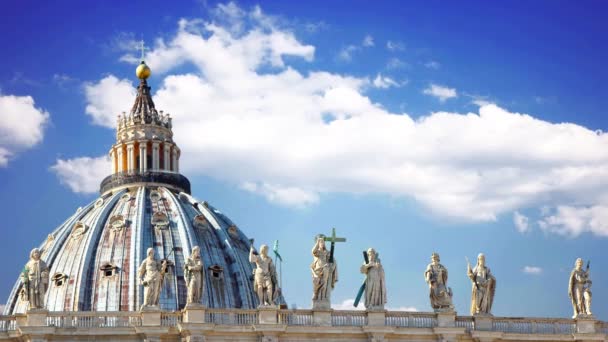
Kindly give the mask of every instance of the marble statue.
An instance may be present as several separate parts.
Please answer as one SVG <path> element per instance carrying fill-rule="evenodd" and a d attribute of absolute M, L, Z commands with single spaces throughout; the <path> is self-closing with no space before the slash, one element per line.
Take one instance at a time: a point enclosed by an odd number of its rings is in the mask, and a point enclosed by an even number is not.
<path fill-rule="evenodd" d="M 144 287 L 144 299 L 142 308 L 154 308 L 159 306 L 160 293 L 167 267 L 167 260 L 160 261 L 155 258 L 155 252 L 153 248 L 147 248 L 147 257 L 141 264 L 138 271 L 140 282 Z"/>
<path fill-rule="evenodd" d="M 257 294 L 259 302 L 259 306 L 266 306 L 273 305 L 278 296 L 277 290 L 278 290 L 277 276 L 275 267 L 271 257 L 268 256 L 268 245 L 261 245 L 259 256 L 255 251 L 253 245 L 251 245 L 249 256 L 249 261 L 256 264 L 256 267 L 254 271 L 254 290 Z"/>
<path fill-rule="evenodd" d="M 365 286 L 365 301 L 364 303 L 367 310 L 383 310 L 387 300 L 385 277 L 384 270 L 377 253 L 372 247 L 367 250 L 367 257 L 368 261 L 361 266 L 360 271 L 366 275 Z"/>
<path fill-rule="evenodd" d="M 470 311 L 471 315 L 491 315 L 491 310 L 495 293 L 496 283 L 495 277 L 491 273 L 489 268 L 485 264 L 485 255 L 481 252 L 478 256 L 476 265 L 472 270 L 467 258 L 467 274 L 472 282 L 472 294 Z"/>
<path fill-rule="evenodd" d="M 437 253 L 433 253 L 431 257 L 431 262 L 427 267 L 425 273 L 425 279 L 429 286 L 429 295 L 432 308 L 436 311 L 452 311 L 454 308 L 452 301 L 452 292 L 451 288 L 447 287 L 448 273 L 447 269 L 440 263 L 440 258 Z"/>
<path fill-rule="evenodd" d="M 579 257 L 575 263 L 575 268 L 572 270 L 569 281 L 568 293 L 572 303 L 574 313 L 573 318 L 576 318 L 582 316 L 592 316 L 591 307 L 592 294 L 590 289 L 593 282 L 589 278 L 589 262 L 587 265 L 586 270 L 583 270 L 583 260 Z"/>
<path fill-rule="evenodd" d="M 313 282 L 313 308 L 330 308 L 330 300 L 331 292 L 338 280 L 337 266 L 335 260 L 330 260 L 330 251 L 326 250 L 325 239 L 323 236 L 318 237 L 312 250 L 313 260 L 310 267 L 312 272 Z"/>
<path fill-rule="evenodd" d="M 45 262 L 41 258 L 41 254 L 39 248 L 34 248 L 30 253 L 30 259 L 27 263 L 22 273 L 23 288 L 21 293 L 23 297 L 23 299 L 28 301 L 28 309 L 45 309 L 45 296 L 48 288 L 49 280 L 49 269 Z"/>
<path fill-rule="evenodd" d="M 184 272 L 187 288 L 187 305 L 194 305 L 201 304 L 202 296 L 205 286 L 204 266 L 200 254 L 200 250 L 199 246 L 195 246 L 192 250 L 191 256 L 187 258 L 184 267 Z"/>

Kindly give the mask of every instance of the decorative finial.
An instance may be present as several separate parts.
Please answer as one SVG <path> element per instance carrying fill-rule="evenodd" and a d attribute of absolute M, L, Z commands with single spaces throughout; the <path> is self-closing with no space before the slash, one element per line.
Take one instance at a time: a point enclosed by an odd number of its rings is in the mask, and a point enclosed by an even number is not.
<path fill-rule="evenodd" d="M 140 43 L 141 55 L 141 62 L 137 68 L 136 69 L 136 75 L 139 79 L 144 80 L 148 78 L 150 76 L 151 72 L 150 68 L 147 66 L 144 60 L 146 47 L 143 40 L 142 39 Z"/>

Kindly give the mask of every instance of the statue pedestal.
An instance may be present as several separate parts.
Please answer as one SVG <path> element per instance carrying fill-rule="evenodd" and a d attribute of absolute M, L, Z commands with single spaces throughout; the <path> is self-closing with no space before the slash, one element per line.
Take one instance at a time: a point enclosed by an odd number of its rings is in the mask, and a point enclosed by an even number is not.
<path fill-rule="evenodd" d="M 446 327 L 455 327 L 455 323 L 456 313 L 455 311 L 448 311 L 440 312 L 442 311 L 438 312 L 437 313 L 438 327 L 442 328 Z"/>
<path fill-rule="evenodd" d="M 596 322 L 597 322 L 593 316 L 586 316 L 582 317 L 579 315 L 576 319 L 576 329 L 577 333 L 587 334 L 596 333 L 595 328 Z"/>
<path fill-rule="evenodd" d="M 145 306 L 140 310 L 142 321 L 142 326 L 160 326 L 161 324 L 161 311 L 158 306 L 151 307 L 153 306 Z"/>
<path fill-rule="evenodd" d="M 330 309 L 328 310 L 314 310 L 313 313 L 313 323 L 314 325 L 323 326 L 331 326 L 331 314 L 332 310 Z"/>
<path fill-rule="evenodd" d="M 474 330 L 479 331 L 492 331 L 493 321 L 493 319 L 491 315 L 481 315 L 477 314 L 479 315 L 474 315 Z"/>
<path fill-rule="evenodd" d="M 205 306 L 201 304 L 187 304 L 183 311 L 183 323 L 205 323 Z"/>
<path fill-rule="evenodd" d="M 26 321 L 27 326 L 34 326 L 38 327 L 47 325 L 46 320 L 46 319 L 48 315 L 48 310 L 44 309 L 34 309 L 27 311 L 26 316 L 27 314 Z"/>
<path fill-rule="evenodd" d="M 384 326 L 385 324 L 385 311 L 383 310 L 375 310 L 371 311 L 368 311 L 367 314 L 368 323 L 366 324 L 369 326 Z"/>
<path fill-rule="evenodd" d="M 328 298 L 324 300 L 313 300 L 312 305 L 312 310 L 331 310 L 331 304 Z"/>
<path fill-rule="evenodd" d="M 259 307 L 258 308 L 259 320 L 259 324 L 277 324 L 278 320 L 277 318 L 278 316 L 278 312 L 276 307 L 272 306 L 261 306 Z"/>

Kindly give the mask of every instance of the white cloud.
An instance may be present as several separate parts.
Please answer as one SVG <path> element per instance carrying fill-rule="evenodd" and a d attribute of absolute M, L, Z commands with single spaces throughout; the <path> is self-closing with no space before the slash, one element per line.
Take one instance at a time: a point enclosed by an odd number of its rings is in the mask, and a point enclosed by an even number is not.
<path fill-rule="evenodd" d="M 544 270 L 540 267 L 534 266 L 525 266 L 522 270 L 524 273 L 534 275 L 538 275 L 542 273 L 543 271 Z"/>
<path fill-rule="evenodd" d="M 6 306 L 4 304 L 0 304 L 0 314 L 3 314 Z"/>
<path fill-rule="evenodd" d="M 335 310 L 358 310 L 362 311 L 366 309 L 364 305 L 363 300 L 361 300 L 357 307 L 354 307 L 354 303 L 355 299 L 347 299 L 339 303 L 333 303 L 331 307 Z"/>
<path fill-rule="evenodd" d="M 569 206 L 563 205 L 557 206 L 555 210 L 552 214 L 546 211 L 544 217 L 538 222 L 542 230 L 553 233 L 566 236 L 575 237 L 581 235 L 582 233 L 589 232 L 599 236 L 608 236 L 608 205 L 599 204 L 591 206 Z"/>
<path fill-rule="evenodd" d="M 437 98 L 442 102 L 444 102 L 448 99 L 452 98 L 456 98 L 458 96 L 456 90 L 457 89 L 442 86 L 435 84 L 429 84 L 431 85 L 427 88 L 423 90 L 423 93 Z"/>
<path fill-rule="evenodd" d="M 289 186 L 283 186 L 264 183 L 262 184 L 258 184 L 251 182 L 246 182 L 241 184 L 241 188 L 250 192 L 264 196 L 269 202 L 291 207 L 306 207 L 318 203 L 319 199 L 318 193 L 313 191 L 308 191 L 297 187 Z"/>
<path fill-rule="evenodd" d="M 372 36 L 368 34 L 368 35 L 365 36 L 362 43 L 362 46 L 367 47 L 372 47 L 375 45 L 374 40 Z"/>
<path fill-rule="evenodd" d="M 388 69 L 402 69 L 407 67 L 409 65 L 398 58 L 395 57 L 388 60 L 386 67 Z"/>
<path fill-rule="evenodd" d="M 390 77 L 381 75 L 382 74 L 377 74 L 376 78 L 372 81 L 373 86 L 377 88 L 386 89 L 392 87 L 400 87 L 401 85 Z"/>
<path fill-rule="evenodd" d="M 61 183 L 69 187 L 74 193 L 95 193 L 99 191 L 99 186 L 104 177 L 109 176 L 111 169 L 109 158 L 105 156 L 95 158 L 83 157 L 65 160 L 58 159 L 55 165 L 51 166 L 51 170 L 57 175 Z"/>
<path fill-rule="evenodd" d="M 10 158 L 17 153 L 26 149 L 33 147 L 42 141 L 44 134 L 44 129 L 49 121 L 50 115 L 47 111 L 36 107 L 34 99 L 30 96 L 0 95 L 0 167 L 6 166 Z"/>
<path fill-rule="evenodd" d="M 419 311 L 416 307 L 410 306 L 406 306 L 394 307 L 388 306 L 387 305 L 386 310 L 391 311 L 404 311 L 415 312 Z"/>
<path fill-rule="evenodd" d="M 344 47 L 339 51 L 338 55 L 338 59 L 344 61 L 349 62 L 351 61 L 353 57 L 352 58 L 353 53 L 359 49 L 359 47 L 354 45 L 349 45 L 345 47 Z"/>
<path fill-rule="evenodd" d="M 402 51 L 405 49 L 405 45 L 401 42 L 388 40 L 386 44 L 386 48 L 391 51 Z"/>
<path fill-rule="evenodd" d="M 292 67 L 282 56 L 288 55 L 305 60 L 312 60 L 314 47 L 299 42 L 291 32 L 280 28 L 250 28 L 237 35 L 219 25 L 181 20 L 176 34 L 164 41 L 158 40 L 148 60 L 154 76 L 163 75 L 154 97 L 157 108 L 172 112 L 176 142 L 182 149 L 182 170 L 187 175 L 202 174 L 238 185 L 275 203 L 299 207 L 310 205 L 319 201 L 321 194 L 336 193 L 379 194 L 414 199 L 430 210 L 444 217 L 475 221 L 494 221 L 499 215 L 534 206 L 583 205 L 592 207 L 608 196 L 608 134 L 597 132 L 575 124 L 548 122 L 487 103 L 471 113 L 438 112 L 414 119 L 405 113 L 393 113 L 364 94 L 374 83 L 368 79 L 322 71 L 302 73 Z M 113 125 L 116 112 L 129 109 L 134 97 L 131 89 L 114 93 L 112 101 L 89 102 L 100 121 Z M 182 64 L 193 66 L 196 72 L 185 74 L 171 73 Z M 106 85 L 102 81 L 91 84 L 100 89 Z M 121 83 L 115 76 L 112 84 Z M 278 36 L 284 44 L 275 43 Z"/>
<path fill-rule="evenodd" d="M 423 65 L 427 68 L 437 70 L 441 67 L 441 64 L 439 62 L 435 61 L 430 61 L 426 63 Z"/>
<path fill-rule="evenodd" d="M 523 215 L 517 211 L 515 211 L 513 215 L 513 221 L 517 229 L 520 233 L 524 233 L 528 232 L 530 227 L 529 224 L 529 220 L 527 216 Z"/>
<path fill-rule="evenodd" d="M 126 79 L 120 80 L 112 75 L 105 77 L 98 82 L 94 83 L 85 83 L 84 87 L 87 104 L 85 112 L 92 117 L 93 123 L 99 125 L 107 127 L 115 127 L 117 116 L 123 112 L 129 112 L 134 100 L 136 90 L 130 81 Z"/>

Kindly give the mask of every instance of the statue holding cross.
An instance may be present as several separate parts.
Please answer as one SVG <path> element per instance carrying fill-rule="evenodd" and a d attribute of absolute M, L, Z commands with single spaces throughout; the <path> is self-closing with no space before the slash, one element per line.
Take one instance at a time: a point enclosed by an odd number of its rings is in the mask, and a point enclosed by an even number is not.
<path fill-rule="evenodd" d="M 315 244 L 312 250 L 313 260 L 311 267 L 313 282 L 313 309 L 330 309 L 331 305 L 330 300 L 331 292 L 338 280 L 337 264 L 334 255 L 336 242 L 346 242 L 345 238 L 337 237 L 335 228 L 332 228 L 332 235 L 328 237 L 322 234 L 317 235 Z M 331 242 L 330 250 L 328 251 L 325 244 L 327 242 Z"/>

